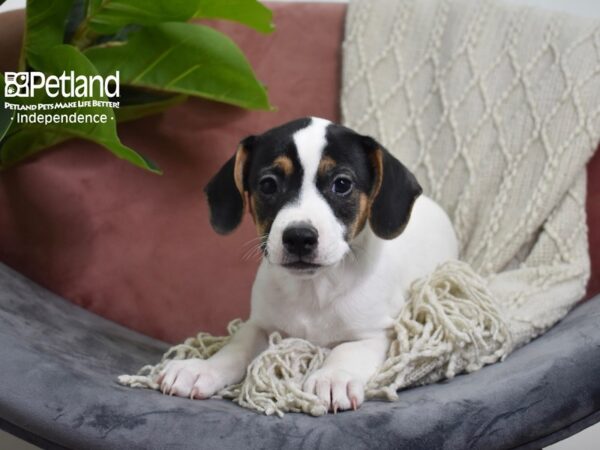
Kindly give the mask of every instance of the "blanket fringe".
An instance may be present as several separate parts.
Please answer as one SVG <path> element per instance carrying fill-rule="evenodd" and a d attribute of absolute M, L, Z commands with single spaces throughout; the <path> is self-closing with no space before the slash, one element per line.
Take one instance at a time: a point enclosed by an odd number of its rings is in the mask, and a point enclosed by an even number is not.
<path fill-rule="evenodd" d="M 326 414 L 327 410 L 315 395 L 309 394 L 302 391 L 302 387 L 305 380 L 311 373 L 321 367 L 330 350 L 318 347 L 303 339 L 291 338 L 282 339 L 278 332 L 270 335 L 268 348 L 253 361 L 248 368 L 245 379 L 239 384 L 224 389 L 219 394 L 226 398 L 232 399 L 241 406 L 262 412 L 267 415 L 276 414 L 282 417 L 285 412 L 302 412 L 317 416 Z"/>
<path fill-rule="evenodd" d="M 463 371 L 472 372 L 506 357 L 511 351 L 511 338 L 509 329 L 500 309 L 486 286 L 486 282 L 472 270 L 468 264 L 456 260 L 440 265 L 430 276 L 414 281 L 409 292 L 409 300 L 402 309 L 394 327 L 394 336 L 388 352 L 388 358 L 377 374 L 367 384 L 367 397 L 386 397 L 391 400 L 397 399 L 397 390 L 415 384 L 425 384 L 452 377 Z"/>

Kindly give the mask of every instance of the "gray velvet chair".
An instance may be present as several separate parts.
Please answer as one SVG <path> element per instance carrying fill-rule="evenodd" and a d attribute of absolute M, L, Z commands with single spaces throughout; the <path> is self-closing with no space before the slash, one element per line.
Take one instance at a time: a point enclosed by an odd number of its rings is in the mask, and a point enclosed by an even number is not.
<path fill-rule="evenodd" d="M 397 402 L 369 401 L 356 411 L 315 418 L 300 414 L 287 414 L 284 418 L 269 417 L 244 409 L 229 401 L 216 399 L 197 401 L 166 396 L 154 391 L 127 388 L 116 384 L 118 374 L 136 371 L 143 364 L 159 358 L 167 345 L 103 319 L 67 302 L 5 266 L 0 266 L 0 428 L 44 448 L 95 449 L 262 449 L 266 448 L 381 449 L 477 449 L 540 448 L 567 437 L 600 420 L 600 296 L 578 307 L 548 333 L 512 354 L 503 362 L 445 382 L 402 391 Z"/>

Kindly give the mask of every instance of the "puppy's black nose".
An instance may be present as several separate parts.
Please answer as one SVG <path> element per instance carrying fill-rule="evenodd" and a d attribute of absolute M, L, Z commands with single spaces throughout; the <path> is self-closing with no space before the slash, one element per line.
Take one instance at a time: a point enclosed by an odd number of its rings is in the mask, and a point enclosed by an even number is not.
<path fill-rule="evenodd" d="M 282 238 L 283 244 L 286 251 L 292 254 L 300 256 L 308 255 L 315 250 L 318 242 L 318 232 L 312 225 L 301 223 L 303 224 L 295 224 L 290 226 L 284 230 Z"/>

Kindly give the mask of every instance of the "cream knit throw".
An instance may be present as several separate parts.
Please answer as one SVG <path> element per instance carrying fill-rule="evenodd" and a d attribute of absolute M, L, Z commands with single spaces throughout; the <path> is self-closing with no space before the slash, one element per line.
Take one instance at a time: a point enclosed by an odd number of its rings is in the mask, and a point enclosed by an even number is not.
<path fill-rule="evenodd" d="M 399 315 L 386 363 L 367 386 L 367 398 L 382 395 L 394 400 L 398 388 L 431 382 L 493 363 L 540 334 L 562 318 L 584 294 L 589 271 L 585 209 L 585 166 L 600 138 L 600 30 L 598 22 L 485 0 L 364 0 L 349 4 L 344 49 L 342 108 L 345 125 L 378 139 L 415 172 L 426 193 L 445 207 L 453 221 L 461 244 L 461 262 L 449 262 L 410 287 L 409 300 Z M 300 391 L 305 376 L 320 366 L 329 351 L 298 339 L 284 339 L 274 333 L 268 349 L 252 362 L 242 383 L 219 392 L 243 406 L 270 414 L 297 410 L 319 416 L 327 412 L 315 397 Z M 144 367 L 138 375 L 119 377 L 122 384 L 157 389 L 156 376 L 169 358 L 209 357 L 229 339 L 201 334 L 168 351 L 158 365 Z M 229 333 L 233 333 L 240 322 L 231 322 Z"/>

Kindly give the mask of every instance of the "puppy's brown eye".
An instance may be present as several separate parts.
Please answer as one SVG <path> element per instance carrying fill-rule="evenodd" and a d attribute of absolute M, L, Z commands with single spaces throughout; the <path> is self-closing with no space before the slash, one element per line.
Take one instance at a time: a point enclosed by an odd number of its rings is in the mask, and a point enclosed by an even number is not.
<path fill-rule="evenodd" d="M 351 191 L 353 187 L 353 182 L 349 177 L 345 176 L 338 176 L 334 181 L 332 185 L 332 191 L 336 194 L 342 196 L 348 195 Z"/>
<path fill-rule="evenodd" d="M 272 195 L 277 192 L 278 186 L 277 179 L 272 175 L 267 175 L 262 178 L 259 182 L 259 189 L 262 194 L 267 195 Z"/>

